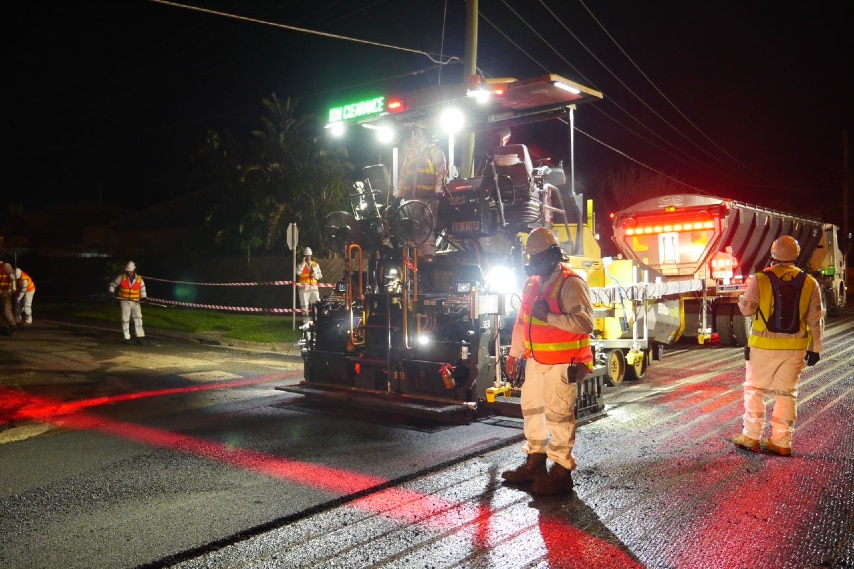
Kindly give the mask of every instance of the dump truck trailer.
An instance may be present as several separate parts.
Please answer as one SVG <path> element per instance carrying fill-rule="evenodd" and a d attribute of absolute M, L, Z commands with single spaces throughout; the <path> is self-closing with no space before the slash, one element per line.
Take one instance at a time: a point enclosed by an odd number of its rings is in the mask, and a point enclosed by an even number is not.
<path fill-rule="evenodd" d="M 737 301 L 744 292 L 749 276 L 769 265 L 771 243 L 781 235 L 792 235 L 802 247 L 796 265 L 816 277 L 821 287 L 823 302 L 829 315 L 837 314 L 846 302 L 847 251 L 850 246 L 850 236 L 841 236 L 838 227 L 818 219 L 774 210 L 723 198 L 690 194 L 677 194 L 648 199 L 621 210 L 613 216 L 614 241 L 622 255 L 638 264 L 644 271 L 643 279 L 626 285 L 624 295 L 645 306 L 645 313 L 660 316 L 648 325 L 648 332 L 653 341 L 665 344 L 673 343 L 683 337 L 696 337 L 699 344 L 716 340 L 723 346 L 741 346 L 746 344 L 751 322 L 739 312 Z"/>

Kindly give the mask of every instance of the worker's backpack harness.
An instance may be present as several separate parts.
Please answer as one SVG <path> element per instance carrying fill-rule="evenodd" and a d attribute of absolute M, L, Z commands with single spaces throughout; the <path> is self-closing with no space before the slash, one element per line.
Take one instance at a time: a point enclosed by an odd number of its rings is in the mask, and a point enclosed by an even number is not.
<path fill-rule="evenodd" d="M 762 272 L 769 278 L 772 288 L 772 311 L 771 318 L 767 319 L 760 310 L 759 315 L 765 323 L 768 330 L 772 332 L 792 334 L 799 330 L 800 316 L 800 299 L 807 272 L 800 271 L 798 275 L 789 280 L 780 279 L 771 269 L 767 269 Z"/>

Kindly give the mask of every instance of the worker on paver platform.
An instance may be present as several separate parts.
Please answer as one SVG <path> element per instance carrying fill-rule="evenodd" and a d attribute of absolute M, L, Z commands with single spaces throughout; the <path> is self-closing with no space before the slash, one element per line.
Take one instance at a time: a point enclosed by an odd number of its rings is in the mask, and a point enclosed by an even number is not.
<path fill-rule="evenodd" d="M 800 246 L 792 236 L 782 236 L 773 242 L 771 249 L 772 264 L 749 280 L 745 293 L 739 300 L 739 309 L 743 315 L 752 317 L 752 326 L 746 350 L 746 377 L 743 385 L 744 401 L 743 431 L 732 439 L 736 447 L 757 452 L 763 447 L 769 453 L 791 457 L 797 410 L 798 381 L 805 366 L 814 366 L 819 360 L 822 347 L 823 320 L 820 288 L 815 279 L 794 265 L 800 254 Z M 761 438 L 766 424 L 765 396 L 774 397 L 770 438 Z"/>

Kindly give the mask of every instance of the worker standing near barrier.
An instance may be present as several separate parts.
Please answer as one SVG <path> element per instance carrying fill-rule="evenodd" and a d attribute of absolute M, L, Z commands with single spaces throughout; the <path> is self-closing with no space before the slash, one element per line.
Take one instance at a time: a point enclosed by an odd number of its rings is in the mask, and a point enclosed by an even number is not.
<path fill-rule="evenodd" d="M 299 295 L 303 316 L 303 324 L 305 325 L 311 322 L 310 307 L 320 300 L 318 282 L 322 278 L 322 274 L 319 264 L 312 257 L 313 253 L 310 247 L 305 247 L 303 255 L 303 259 L 297 268 Z"/>
<path fill-rule="evenodd" d="M 763 448 L 770 453 L 782 456 L 791 456 L 794 428 L 797 417 L 797 398 L 800 375 L 805 366 L 814 366 L 819 360 L 822 347 L 823 324 L 820 289 L 817 281 L 794 265 L 800 255 L 800 244 L 789 235 L 776 239 L 771 246 L 771 265 L 750 279 L 744 294 L 739 301 L 739 309 L 743 315 L 752 317 L 752 324 L 748 345 L 745 350 L 746 362 L 745 381 L 743 385 L 744 409 L 742 433 L 733 438 L 734 445 L 745 450 L 758 451 Z M 774 397 L 770 439 L 761 438 L 766 424 L 766 396 Z M 784 289 L 785 283 L 793 283 L 794 287 Z"/>
<path fill-rule="evenodd" d="M 17 289 L 16 310 L 16 322 L 28 325 L 32 325 L 32 304 L 36 288 L 34 282 L 30 276 L 19 268 L 15 268 L 15 276 Z"/>
<path fill-rule="evenodd" d="M 141 276 L 136 273 L 136 266 L 134 261 L 129 261 L 126 265 L 123 273 L 110 283 L 109 292 L 119 300 L 121 309 L 121 321 L 124 343 L 131 344 L 130 319 L 134 322 L 135 343 L 140 345 L 144 343 L 145 332 L 144 334 L 141 301 L 147 297 L 145 284 Z"/>

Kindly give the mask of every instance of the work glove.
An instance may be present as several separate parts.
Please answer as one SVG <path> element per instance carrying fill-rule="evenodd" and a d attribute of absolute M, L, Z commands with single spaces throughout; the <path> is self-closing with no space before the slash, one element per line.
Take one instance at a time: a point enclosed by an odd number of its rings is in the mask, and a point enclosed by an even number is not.
<path fill-rule="evenodd" d="M 820 354 L 816 352 L 811 351 L 807 351 L 805 359 L 807 366 L 814 366 L 820 359 Z"/>
<path fill-rule="evenodd" d="M 532 316 L 540 321 L 547 322 L 547 318 L 549 311 L 548 305 L 545 300 L 540 299 L 535 302 L 532 308 Z"/>
<path fill-rule="evenodd" d="M 521 361 L 517 358 L 512 356 L 508 356 L 505 366 L 505 371 L 510 382 L 511 386 L 518 388 L 524 383 L 524 360 Z"/>

